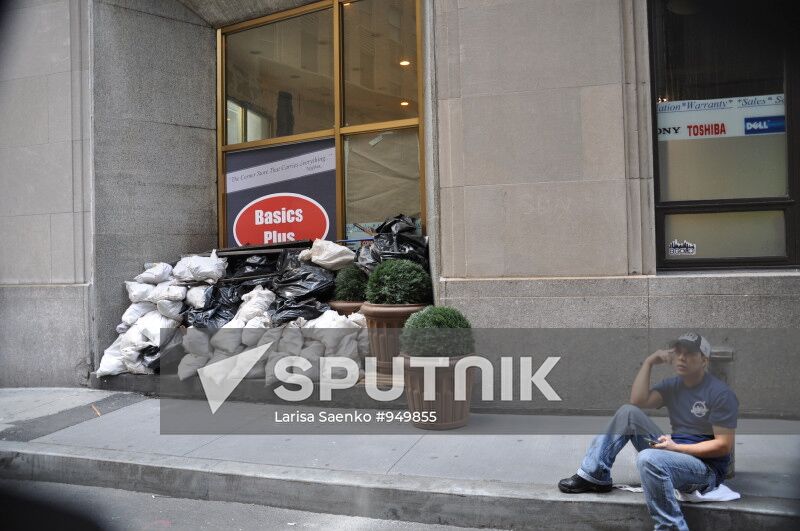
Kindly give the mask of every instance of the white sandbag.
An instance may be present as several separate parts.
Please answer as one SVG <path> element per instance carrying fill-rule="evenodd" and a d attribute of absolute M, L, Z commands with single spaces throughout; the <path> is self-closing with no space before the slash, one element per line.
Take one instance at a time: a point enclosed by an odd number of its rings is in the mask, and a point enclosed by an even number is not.
<path fill-rule="evenodd" d="M 125 285 L 129 299 L 133 304 L 147 300 L 154 288 L 153 285 L 129 281 L 125 281 Z"/>
<path fill-rule="evenodd" d="M 296 366 L 291 368 L 293 374 L 301 374 L 306 376 L 316 383 L 320 378 L 320 358 L 324 356 L 325 350 L 326 348 L 324 344 L 318 341 L 312 341 L 309 345 L 305 347 L 301 350 L 300 355 L 311 363 L 311 367 L 305 370 L 303 370 Z"/>
<path fill-rule="evenodd" d="M 247 322 L 242 332 L 241 342 L 245 345 L 252 347 L 258 344 L 266 329 L 271 326 L 271 320 L 269 316 L 265 315 L 258 315 Z"/>
<path fill-rule="evenodd" d="M 211 356 L 203 356 L 191 352 L 183 357 L 179 363 L 177 371 L 178 376 L 181 381 L 197 374 L 197 369 L 204 367 L 208 362 Z"/>
<path fill-rule="evenodd" d="M 286 325 L 280 325 L 282 326 L 267 329 L 263 334 L 259 340 L 256 346 L 261 346 L 266 344 L 270 344 L 269 351 L 276 351 L 281 336 Z"/>
<path fill-rule="evenodd" d="M 241 343 L 242 337 L 242 330 L 247 323 L 239 318 L 234 318 L 217 331 L 211 339 L 210 344 L 216 350 L 230 353 L 234 352 Z"/>
<path fill-rule="evenodd" d="M 355 312 L 347 316 L 347 319 L 354 323 L 361 328 L 366 328 L 367 324 L 366 319 L 364 315 L 358 312 Z"/>
<path fill-rule="evenodd" d="M 180 315 L 184 308 L 183 301 L 163 299 L 158 301 L 156 304 L 158 312 L 164 316 L 171 319 L 181 321 L 181 315 Z"/>
<path fill-rule="evenodd" d="M 125 333 L 130 327 L 131 326 L 123 322 L 121 322 L 115 327 L 115 331 L 120 335 Z"/>
<path fill-rule="evenodd" d="M 288 353 L 278 351 L 269 353 L 265 366 L 265 386 L 271 386 L 279 381 L 275 375 L 275 366 L 278 361 L 283 358 L 292 355 Z"/>
<path fill-rule="evenodd" d="M 253 365 L 251 364 L 251 360 L 246 359 L 246 356 L 237 356 L 236 361 L 237 359 L 236 365 L 228 375 L 228 378 L 234 379 L 249 378 L 247 379 L 258 378 L 263 378 L 265 375 L 265 371 L 264 366 L 268 357 L 269 353 L 267 348 L 261 355 L 258 361 Z M 250 349 L 241 344 L 241 346 L 242 351 Z"/>
<path fill-rule="evenodd" d="M 162 300 L 182 301 L 186 298 L 187 287 L 175 285 L 175 280 L 171 279 L 160 283 L 155 286 L 147 298 L 148 301 L 155 304 Z"/>
<path fill-rule="evenodd" d="M 124 361 L 127 371 L 133 374 L 150 375 L 154 374 L 154 369 L 149 368 L 145 365 L 143 360 L 140 359 L 132 362 L 126 360 Z"/>
<path fill-rule="evenodd" d="M 201 356 L 210 357 L 212 353 L 209 340 L 209 336 L 205 331 L 205 329 L 199 329 L 192 326 L 186 329 L 186 333 L 183 337 L 183 347 L 186 352 Z"/>
<path fill-rule="evenodd" d="M 142 324 L 141 326 L 138 321 L 128 329 L 121 337 L 120 350 L 126 349 L 130 348 L 134 350 L 139 351 L 147 347 L 152 345 L 149 339 L 143 335 L 143 331 Z"/>
<path fill-rule="evenodd" d="M 213 289 L 209 286 L 198 286 L 188 289 L 185 300 L 188 305 L 195 309 L 201 309 L 205 307 L 206 303 L 206 295 L 207 291 Z"/>
<path fill-rule="evenodd" d="M 122 336 L 120 335 L 112 344 L 112 345 L 105 349 L 103 356 L 101 358 L 99 367 L 96 372 L 97 377 L 111 376 L 123 373 L 127 371 L 122 359 L 122 354 L 120 350 L 120 345 L 122 341 Z"/>
<path fill-rule="evenodd" d="M 292 323 L 288 323 L 284 328 L 284 329 L 279 342 L 277 346 L 277 350 L 286 353 L 286 355 L 299 355 L 304 343 L 304 338 L 300 328 L 296 326 L 292 326 Z"/>
<path fill-rule="evenodd" d="M 146 263 L 144 272 L 135 277 L 135 282 L 150 284 L 154 285 L 165 281 L 170 278 L 172 271 L 172 266 L 166 263 L 161 262 L 157 263 Z"/>
<path fill-rule="evenodd" d="M 175 329 L 180 325 L 179 321 L 164 316 L 156 310 L 148 313 L 137 321 L 136 325 L 141 327 L 141 332 L 149 341 L 151 345 L 158 346 L 165 344 L 172 339 Z"/>
<path fill-rule="evenodd" d="M 177 263 L 173 270 L 173 276 L 178 279 L 184 281 L 204 281 L 212 284 L 224 276 L 227 264 L 227 259 L 223 258 L 218 258 L 214 249 L 209 257 L 204 257 L 195 255 L 183 258 Z"/>
<path fill-rule="evenodd" d="M 122 323 L 132 325 L 142 316 L 152 311 L 156 310 L 156 305 L 150 302 L 144 301 L 131 304 L 124 312 L 121 319 Z"/>
<path fill-rule="evenodd" d="M 226 365 L 220 365 L 213 370 L 206 372 L 204 370 L 204 376 L 209 378 L 218 385 L 229 378 L 230 368 Z M 219 362 L 229 359 L 231 357 L 226 353 L 221 351 L 215 350 L 213 355 L 206 366 L 206 367 L 210 367 Z"/>
<path fill-rule="evenodd" d="M 316 319 L 307 322 L 303 328 L 303 333 L 305 337 L 314 339 L 323 342 L 326 348 L 325 355 L 332 356 L 339 348 L 340 343 L 346 338 L 351 337 L 355 344 L 358 334 L 361 329 L 357 324 L 346 317 L 333 310 L 328 310 Z"/>
<path fill-rule="evenodd" d="M 327 269 L 336 271 L 354 263 L 355 252 L 346 247 L 327 240 L 315 239 L 311 248 L 311 262 Z"/>
<path fill-rule="evenodd" d="M 242 296 L 242 302 L 236 314 L 236 318 L 246 322 L 257 316 L 265 313 L 276 297 L 273 292 L 260 286 L 256 286 L 253 290 Z"/>

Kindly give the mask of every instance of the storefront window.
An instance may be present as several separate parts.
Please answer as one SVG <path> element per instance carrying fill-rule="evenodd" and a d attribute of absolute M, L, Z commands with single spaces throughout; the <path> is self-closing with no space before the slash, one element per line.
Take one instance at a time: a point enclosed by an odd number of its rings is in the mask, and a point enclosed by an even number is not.
<path fill-rule="evenodd" d="M 218 116 L 218 127 L 226 129 L 219 146 L 220 245 L 290 241 L 294 238 L 363 239 L 370 236 L 359 228 L 374 227 L 388 217 L 401 213 L 418 218 L 424 231 L 424 178 L 420 145 L 419 20 L 420 0 L 324 0 L 220 29 L 217 36 L 220 52 L 218 106 L 225 114 Z M 267 215 L 277 211 L 299 213 L 288 217 Z"/>
<path fill-rule="evenodd" d="M 354 125 L 375 122 L 380 122 L 417 116 L 417 70 L 415 2 L 407 0 L 362 0 L 346 4 L 343 10 L 343 55 L 344 93 L 344 125 Z"/>
<path fill-rule="evenodd" d="M 385 218 L 401 213 L 420 218 L 419 142 L 416 130 L 410 129 L 353 135 L 345 138 L 344 153 L 346 204 L 346 239 L 354 239 L 366 236 L 356 224 L 362 227 L 376 228 Z"/>
<path fill-rule="evenodd" d="M 796 46 L 785 23 L 789 16 L 788 2 L 777 1 L 766 4 L 752 0 L 652 0 L 651 13 L 658 170 L 656 187 L 659 264 L 662 268 L 695 266 L 790 265 L 797 263 L 795 210 L 797 167 L 790 161 L 792 93 L 797 66 L 791 62 Z"/>
<path fill-rule="evenodd" d="M 238 141 L 245 142 L 314 131 L 330 128 L 334 120 L 333 89 L 333 34 L 331 9 L 325 9 L 231 34 L 226 37 L 226 59 L 225 72 L 226 94 L 229 99 L 234 99 L 260 118 L 259 126 L 245 129 L 246 136 Z M 228 133 L 229 143 L 236 143 L 237 137 Z"/>

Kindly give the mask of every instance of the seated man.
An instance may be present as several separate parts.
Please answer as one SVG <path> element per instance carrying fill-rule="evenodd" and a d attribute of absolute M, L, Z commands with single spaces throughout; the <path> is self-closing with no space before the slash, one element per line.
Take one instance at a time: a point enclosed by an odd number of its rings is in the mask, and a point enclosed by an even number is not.
<path fill-rule="evenodd" d="M 715 489 L 725 478 L 734 444 L 734 431 L 737 425 L 738 401 L 733 391 L 719 379 L 706 373 L 711 347 L 706 338 L 694 333 L 686 333 L 674 342 L 670 351 L 658 350 L 645 360 L 632 385 L 629 405 L 622 406 L 616 413 L 606 433 L 594 439 L 575 475 L 559 482 L 559 489 L 564 493 L 608 492 L 612 489 L 611 469 L 617 455 L 629 440 L 639 452 L 637 464 L 649 512 L 656 523 L 656 529 L 688 529 L 674 491 L 691 492 L 698 490 L 702 493 Z M 668 409 L 673 435 L 663 435 L 660 429 L 640 408 L 659 408 L 664 405 Z M 663 380 L 650 389 L 651 370 L 654 365 L 672 362 L 677 376 Z"/>

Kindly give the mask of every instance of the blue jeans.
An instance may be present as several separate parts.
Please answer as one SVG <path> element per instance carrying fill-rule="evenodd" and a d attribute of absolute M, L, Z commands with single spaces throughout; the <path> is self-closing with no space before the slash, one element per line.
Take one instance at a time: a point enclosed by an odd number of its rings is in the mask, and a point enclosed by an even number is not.
<path fill-rule="evenodd" d="M 612 484 L 611 469 L 617 455 L 629 440 L 638 451 L 637 464 L 648 509 L 656 525 L 655 530 L 689 530 L 673 490 L 685 492 L 697 490 L 703 492 L 713 489 L 716 485 L 715 472 L 699 458 L 676 452 L 650 448 L 644 437 L 657 440 L 663 431 L 639 408 L 629 404 L 621 407 L 616 413 L 605 434 L 595 437 L 586 454 L 576 474 L 592 483 L 604 485 Z"/>

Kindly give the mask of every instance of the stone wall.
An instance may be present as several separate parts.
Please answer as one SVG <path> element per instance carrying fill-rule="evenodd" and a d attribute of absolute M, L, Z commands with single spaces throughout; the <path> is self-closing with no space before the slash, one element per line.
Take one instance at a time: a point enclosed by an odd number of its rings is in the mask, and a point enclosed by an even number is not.
<path fill-rule="evenodd" d="M 176 0 L 153 1 L 139 0 L 97 0 L 93 12 L 94 92 L 95 256 L 96 263 L 92 306 L 95 310 L 95 362 L 115 337 L 114 328 L 128 303 L 123 282 L 139 273 L 145 261 L 176 261 L 181 254 L 209 250 L 217 245 L 215 80 L 216 72 L 215 31 L 204 21 Z"/>
<path fill-rule="evenodd" d="M 89 369 L 87 325 L 89 281 L 91 277 L 91 186 L 89 106 L 91 95 L 88 0 L 63 0 L 32 2 L 18 1 L 4 2 L 0 10 L 0 114 L 4 118 L 0 124 L 0 228 L 0 365 L 0 386 L 37 385 L 77 385 L 86 383 Z"/>

